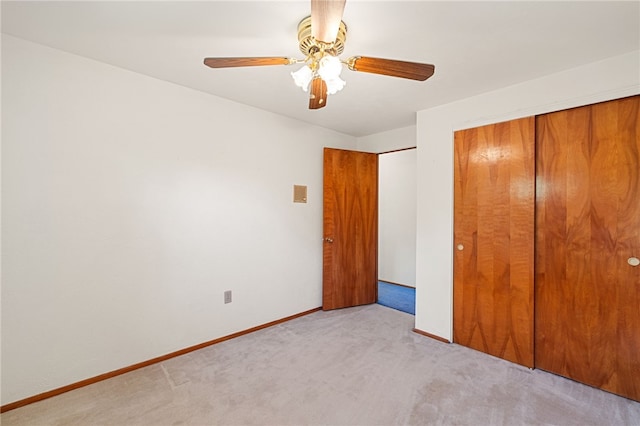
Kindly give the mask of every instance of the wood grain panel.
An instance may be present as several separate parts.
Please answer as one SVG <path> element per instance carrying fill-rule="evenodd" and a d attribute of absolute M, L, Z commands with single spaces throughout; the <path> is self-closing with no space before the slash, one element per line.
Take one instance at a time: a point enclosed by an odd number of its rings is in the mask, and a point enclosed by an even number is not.
<path fill-rule="evenodd" d="M 324 148 L 324 235 L 325 239 L 323 253 L 323 309 L 327 310 L 365 304 L 375 303 L 377 298 L 377 240 L 378 220 L 377 216 L 378 176 L 378 158 L 376 154 Z"/>
<path fill-rule="evenodd" d="M 364 72 L 383 75 L 410 79 L 420 81 L 424 81 L 433 75 L 435 70 L 434 65 L 430 64 L 410 62 L 379 58 L 358 56 L 353 58 L 352 63 L 350 60 L 350 68 L 354 71 Z"/>
<path fill-rule="evenodd" d="M 536 205 L 536 261 L 535 354 L 537 367 L 640 401 L 640 267 L 632 267 L 626 262 L 630 256 L 640 257 L 640 96 L 538 116 L 536 124 L 537 144 L 536 156 L 538 181 Z"/>
<path fill-rule="evenodd" d="M 259 66 L 282 65 L 286 65 L 290 64 L 290 59 L 285 57 L 222 57 L 218 58 L 204 58 L 204 64 L 212 68 L 242 67 L 249 66 Z"/>
<path fill-rule="evenodd" d="M 534 117 L 455 132 L 454 257 L 454 341 L 460 344 L 533 368 L 533 288 L 534 230 Z"/>
<path fill-rule="evenodd" d="M 311 0 L 311 22 L 312 36 L 317 40 L 327 43 L 332 43 L 336 40 L 345 6 L 347 0 L 333 0 L 327 1 Z"/>
<path fill-rule="evenodd" d="M 322 108 L 326 106 L 327 94 L 327 87 L 326 83 L 322 78 L 316 77 L 311 81 L 310 90 L 309 105 L 309 109 L 318 109 Z"/>

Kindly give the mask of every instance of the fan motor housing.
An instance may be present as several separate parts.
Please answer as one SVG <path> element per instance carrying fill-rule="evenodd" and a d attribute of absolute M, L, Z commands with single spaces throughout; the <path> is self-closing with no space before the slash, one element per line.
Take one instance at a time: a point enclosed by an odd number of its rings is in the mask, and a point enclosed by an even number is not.
<path fill-rule="evenodd" d="M 308 16 L 301 21 L 298 25 L 298 38 L 300 51 L 307 57 L 322 50 L 334 56 L 340 55 L 344 50 L 344 45 L 346 40 L 347 28 L 346 24 L 341 20 L 340 25 L 336 39 L 333 43 L 325 43 L 318 41 L 312 36 L 311 25 L 311 16 Z"/>

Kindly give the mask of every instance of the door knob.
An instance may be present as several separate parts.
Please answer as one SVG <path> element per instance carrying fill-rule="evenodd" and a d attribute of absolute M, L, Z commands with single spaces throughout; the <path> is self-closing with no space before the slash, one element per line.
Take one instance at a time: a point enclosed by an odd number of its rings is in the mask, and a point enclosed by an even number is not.
<path fill-rule="evenodd" d="M 462 251 L 464 249 L 464 245 L 462 244 L 458 244 L 457 246 L 457 250 Z"/>
<path fill-rule="evenodd" d="M 328 238 L 328 237 L 324 239 L 327 243 L 333 243 L 333 239 L 332 238 Z"/>
<path fill-rule="evenodd" d="M 636 257 L 630 257 L 627 261 L 629 265 L 633 266 L 631 267 L 635 267 L 639 265 L 640 265 L 640 259 L 639 259 Z"/>

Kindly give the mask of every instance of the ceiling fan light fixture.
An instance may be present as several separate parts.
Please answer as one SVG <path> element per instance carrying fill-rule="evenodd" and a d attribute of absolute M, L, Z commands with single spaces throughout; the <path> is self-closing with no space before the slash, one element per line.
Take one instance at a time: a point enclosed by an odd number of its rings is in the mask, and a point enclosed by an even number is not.
<path fill-rule="evenodd" d="M 326 55 L 319 60 L 318 75 L 327 83 L 327 94 L 334 94 L 343 89 L 346 83 L 346 82 L 339 77 L 342 70 L 342 63 L 336 56 Z"/>
<path fill-rule="evenodd" d="M 306 92 L 308 91 L 310 84 L 314 77 L 320 77 L 325 81 L 327 88 L 327 94 L 334 94 L 343 89 L 347 83 L 339 77 L 342 70 L 342 64 L 338 57 L 329 55 L 325 55 L 318 60 L 314 60 L 310 65 L 305 65 L 297 71 L 290 72 L 295 84 Z"/>
<path fill-rule="evenodd" d="M 291 72 L 291 76 L 294 78 L 294 82 L 297 86 L 302 88 L 306 93 L 313 78 L 313 72 L 308 65 L 305 65 L 296 72 Z"/>
<path fill-rule="evenodd" d="M 340 60 L 336 56 L 326 55 L 319 60 L 318 75 L 326 81 L 334 79 L 339 78 L 340 74 L 342 70 L 342 64 Z"/>
<path fill-rule="evenodd" d="M 301 21 L 298 26 L 298 36 L 300 51 L 306 55 L 305 63 L 309 64 L 297 71 L 290 74 L 294 79 L 295 84 L 306 92 L 309 88 L 312 79 L 319 76 L 326 84 L 327 94 L 334 94 L 343 89 L 346 82 L 339 77 L 342 70 L 342 63 L 338 57 L 344 51 L 344 44 L 346 40 L 347 28 L 345 23 L 341 21 L 337 32 L 336 39 L 330 43 L 323 42 L 315 39 L 312 34 L 311 23 L 311 15 Z"/>
<path fill-rule="evenodd" d="M 326 83 L 327 87 L 327 94 L 332 95 L 343 89 L 346 84 L 346 82 L 340 78 L 338 77 L 329 80 L 323 79 Z"/>

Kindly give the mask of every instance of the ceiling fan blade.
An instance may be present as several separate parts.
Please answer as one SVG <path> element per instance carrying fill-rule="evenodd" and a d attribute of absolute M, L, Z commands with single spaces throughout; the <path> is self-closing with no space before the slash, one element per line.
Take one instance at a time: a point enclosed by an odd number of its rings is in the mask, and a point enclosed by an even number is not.
<path fill-rule="evenodd" d="M 224 58 L 204 58 L 204 64 L 212 68 L 242 67 L 249 66 L 281 65 L 287 65 L 292 63 L 291 59 L 284 57 L 228 57 Z"/>
<path fill-rule="evenodd" d="M 311 27 L 312 35 L 316 40 L 327 43 L 333 43 L 336 39 L 344 11 L 346 0 L 311 0 Z"/>
<path fill-rule="evenodd" d="M 311 83 L 310 88 L 309 109 L 318 109 L 322 108 L 326 106 L 327 92 L 327 86 L 325 82 L 322 78 L 314 78 Z"/>
<path fill-rule="evenodd" d="M 423 81 L 434 75 L 435 65 L 420 63 L 369 57 L 355 57 L 349 58 L 348 63 L 349 70 L 371 73 Z"/>

